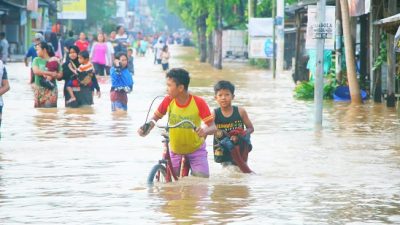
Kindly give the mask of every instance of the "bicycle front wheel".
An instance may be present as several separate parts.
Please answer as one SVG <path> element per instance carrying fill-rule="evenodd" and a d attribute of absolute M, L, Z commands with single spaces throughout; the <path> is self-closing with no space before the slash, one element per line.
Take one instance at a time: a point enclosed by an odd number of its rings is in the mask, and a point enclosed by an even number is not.
<path fill-rule="evenodd" d="M 150 173 L 148 177 L 147 182 L 150 185 L 156 183 L 167 183 L 171 181 L 171 177 L 169 177 L 167 176 L 167 172 L 165 166 L 161 165 L 162 164 L 158 164 L 154 166 L 150 172 Z"/>

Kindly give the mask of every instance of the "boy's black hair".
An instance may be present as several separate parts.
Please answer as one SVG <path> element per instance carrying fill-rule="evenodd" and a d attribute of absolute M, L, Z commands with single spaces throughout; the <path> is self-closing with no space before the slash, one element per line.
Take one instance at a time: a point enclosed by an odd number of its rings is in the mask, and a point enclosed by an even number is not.
<path fill-rule="evenodd" d="M 230 81 L 222 80 L 220 81 L 219 81 L 215 84 L 214 89 L 215 95 L 220 90 L 225 89 L 230 91 L 232 95 L 234 95 L 235 87 Z"/>
<path fill-rule="evenodd" d="M 170 78 L 173 79 L 177 86 L 179 85 L 183 85 L 185 90 L 186 90 L 187 92 L 190 81 L 190 77 L 188 71 L 184 70 L 186 69 L 178 68 L 173 68 L 169 70 L 166 75 L 166 78 Z"/>
<path fill-rule="evenodd" d="M 123 56 L 124 56 L 128 59 L 127 53 L 123 52 L 119 52 L 118 54 L 117 52 L 116 59 L 120 59 L 122 55 Z"/>
<path fill-rule="evenodd" d="M 80 56 L 85 59 L 89 59 L 89 55 L 88 51 L 81 51 L 80 53 L 79 51 L 79 56 Z"/>
<path fill-rule="evenodd" d="M 68 32 L 68 35 L 69 37 L 73 37 L 74 36 L 74 32 L 72 30 Z"/>

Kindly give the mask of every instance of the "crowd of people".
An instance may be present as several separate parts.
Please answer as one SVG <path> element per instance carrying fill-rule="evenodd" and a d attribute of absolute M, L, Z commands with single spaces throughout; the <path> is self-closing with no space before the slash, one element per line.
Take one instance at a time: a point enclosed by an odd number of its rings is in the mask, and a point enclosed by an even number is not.
<path fill-rule="evenodd" d="M 166 71 L 167 95 L 154 113 L 153 120 L 147 124 L 147 130 L 142 127 L 138 130 L 139 135 L 144 136 L 154 127 L 155 122 L 168 113 L 168 123 L 175 124 L 180 120 L 189 118 L 198 128 L 195 133 L 187 129 L 174 129 L 170 131 L 171 158 L 174 170 L 178 174 L 182 154 L 188 157 L 193 175 L 203 177 L 209 177 L 209 171 L 205 141 L 206 135 L 214 135 L 214 158 L 217 163 L 237 165 L 243 173 L 252 173 L 247 164 L 248 153 L 251 151 L 250 134 L 255 130 L 244 108 L 231 105 L 234 97 L 234 85 L 228 81 L 219 81 L 214 88 L 216 100 L 220 107 L 211 112 L 204 98 L 190 94 L 188 90 L 190 80 L 189 71 L 177 68 L 169 69 L 170 52 L 167 44 L 170 40 L 160 37 L 151 38 L 145 37 L 140 33 L 132 40 L 121 25 L 116 30 L 110 33 L 108 38 L 107 34 L 100 32 L 94 40 L 88 39 L 85 33 L 81 32 L 78 39 L 74 40 L 74 34 L 71 30 L 63 41 L 58 34 L 52 33 L 46 37 L 41 33 L 35 33 L 33 44 L 26 53 L 25 64 L 29 66 L 28 59 L 31 58 L 31 73 L 30 80 L 34 91 L 34 108 L 48 108 L 57 107 L 58 90 L 57 81 L 64 81 L 63 93 L 66 107 L 78 107 L 92 105 L 94 95 L 101 97 L 100 85 L 98 79 L 108 75 L 111 83 L 110 96 L 112 111 L 122 110 L 127 112 L 128 95 L 133 89 L 134 62 L 133 55 L 135 50 L 137 56 L 145 56 L 150 44 L 154 54 L 154 64 L 161 64 L 163 71 Z M 0 59 L 0 127 L 1 125 L 1 114 L 3 105 L 1 96 L 10 89 L 7 76 L 7 71 Z"/>
<path fill-rule="evenodd" d="M 111 98 L 111 108 L 113 111 L 120 110 L 127 110 L 128 93 L 132 91 L 134 81 L 132 77 L 134 74 L 134 52 L 139 57 L 145 56 L 149 49 L 153 50 L 156 61 L 154 62 L 161 65 L 164 71 L 168 70 L 170 54 L 166 43 L 170 40 L 163 35 L 145 36 L 140 32 L 135 35 L 128 35 L 123 26 L 119 26 L 109 34 L 103 32 L 99 32 L 96 37 L 80 32 L 76 40 L 73 31 L 69 31 L 65 39 L 53 32 L 46 35 L 37 32 L 34 37 L 33 44 L 26 53 L 25 58 L 25 65 L 29 66 L 28 58 L 31 58 L 31 83 L 33 84 L 35 100 L 34 107 L 57 107 L 57 81 L 64 80 L 64 86 L 63 91 L 66 107 L 79 107 L 93 104 L 93 95 L 95 91 L 99 98 L 101 95 L 99 81 L 104 76 L 110 76 L 111 86 L 110 94 Z M 58 67 L 54 65 L 54 61 L 58 61 Z M 52 68 L 47 64 L 53 64 Z"/>

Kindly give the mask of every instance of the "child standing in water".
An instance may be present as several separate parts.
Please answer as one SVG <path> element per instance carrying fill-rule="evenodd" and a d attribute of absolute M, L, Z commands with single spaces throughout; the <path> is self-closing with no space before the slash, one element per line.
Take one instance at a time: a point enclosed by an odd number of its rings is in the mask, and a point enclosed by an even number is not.
<path fill-rule="evenodd" d="M 215 119 L 215 123 L 218 130 L 214 135 L 214 159 L 217 163 L 228 164 L 232 164 L 238 166 L 243 173 L 252 173 L 251 169 L 247 165 L 248 154 L 252 148 L 250 141 L 250 134 L 255 131 L 246 111 L 243 107 L 233 106 L 232 101 L 236 95 L 234 95 L 235 87 L 231 82 L 222 80 L 218 82 L 214 87 L 215 94 L 215 98 L 220 108 L 215 109 L 213 113 Z"/>
<path fill-rule="evenodd" d="M 67 90 L 71 97 L 69 101 L 67 101 L 67 104 L 69 104 L 75 101 L 76 101 L 76 97 L 74 93 L 74 91 L 80 91 L 82 87 L 83 88 L 89 88 L 93 91 L 96 90 L 97 94 L 97 95 L 100 99 L 101 94 L 100 91 L 100 87 L 97 81 L 97 79 L 94 73 L 94 68 L 92 64 L 90 63 L 89 58 L 89 53 L 86 51 L 82 51 L 84 52 L 80 52 L 78 56 L 78 60 L 80 64 L 79 68 L 73 68 L 74 64 L 69 64 L 71 65 L 70 70 L 75 74 L 74 78 L 69 81 L 67 85 Z M 91 104 L 93 104 L 92 101 Z"/>
<path fill-rule="evenodd" d="M 118 54 L 113 66 L 110 71 L 111 83 L 111 89 L 110 93 L 111 105 L 112 111 L 122 110 L 123 111 L 127 111 L 127 105 L 128 99 L 127 94 L 131 92 L 133 86 L 133 82 L 132 75 L 129 70 L 128 65 L 128 56 L 122 52 Z"/>

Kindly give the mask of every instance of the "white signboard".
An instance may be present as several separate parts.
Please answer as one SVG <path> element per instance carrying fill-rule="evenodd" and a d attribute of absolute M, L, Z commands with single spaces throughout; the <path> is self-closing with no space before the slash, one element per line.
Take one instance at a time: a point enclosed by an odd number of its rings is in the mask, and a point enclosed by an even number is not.
<path fill-rule="evenodd" d="M 249 37 L 249 58 L 272 58 L 273 50 L 273 42 L 272 37 Z"/>
<path fill-rule="evenodd" d="M 249 32 L 249 36 L 254 36 L 252 37 L 259 36 L 265 37 L 268 36 L 273 36 L 273 19 L 271 18 L 250 18 L 249 22 L 249 26 L 248 28 Z"/>
<path fill-rule="evenodd" d="M 117 8 L 116 17 L 119 18 L 125 18 L 126 16 L 126 2 L 124 1 L 116 1 Z"/>
<path fill-rule="evenodd" d="M 317 12 L 316 14 L 317 8 L 315 5 L 309 5 L 308 8 L 308 19 L 306 37 L 306 49 L 316 49 L 316 40 L 321 38 L 325 39 L 325 50 L 334 50 L 335 34 L 335 6 L 326 6 L 325 22 L 321 24 L 318 23 Z"/>
<path fill-rule="evenodd" d="M 58 9 L 60 9 L 60 10 L 57 14 L 57 19 L 79 19 L 84 20 L 87 18 L 86 9 L 86 0 L 64 0 L 58 2 Z"/>

